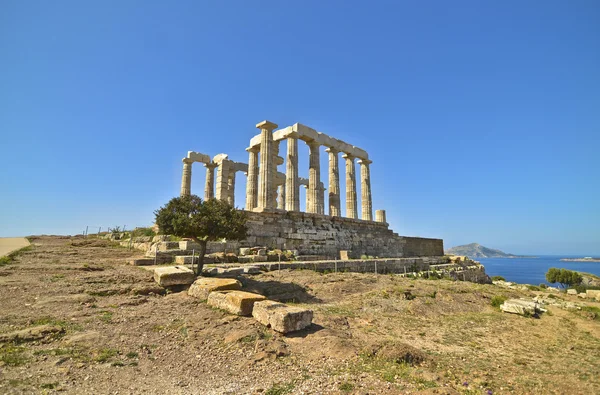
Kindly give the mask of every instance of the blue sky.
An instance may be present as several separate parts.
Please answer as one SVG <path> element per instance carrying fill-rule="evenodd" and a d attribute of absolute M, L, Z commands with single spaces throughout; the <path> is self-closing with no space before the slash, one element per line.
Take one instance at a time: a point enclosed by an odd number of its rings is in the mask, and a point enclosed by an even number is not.
<path fill-rule="evenodd" d="M 600 4 L 596 1 L 438 1 L 300 2 L 270 1 L 102 1 L 2 1 L 0 11 L 0 236 L 79 233 L 87 226 L 141 226 L 153 223 L 153 211 L 179 192 L 182 158 L 189 149 L 209 154 L 227 153 L 233 160 L 247 162 L 246 146 L 263 118 L 285 126 L 299 122 L 368 150 L 372 161 L 373 207 L 386 209 L 391 227 L 400 234 L 444 238 L 446 247 L 473 242 L 515 253 L 600 255 Z M 195 165 L 192 192 L 203 195 L 204 168 Z M 236 205 L 244 207 L 245 176 L 237 176 Z M 308 149 L 300 143 L 301 177 L 308 174 Z M 322 152 L 322 179 L 327 185 L 326 154 Z"/>

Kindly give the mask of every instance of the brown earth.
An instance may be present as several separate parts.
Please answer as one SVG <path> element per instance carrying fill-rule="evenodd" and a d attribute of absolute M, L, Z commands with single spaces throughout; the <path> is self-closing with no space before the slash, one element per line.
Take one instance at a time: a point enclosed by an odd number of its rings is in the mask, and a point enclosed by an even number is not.
<path fill-rule="evenodd" d="M 249 318 L 228 315 L 190 297 L 184 292 L 166 293 L 153 282 L 151 271 L 124 264 L 134 253 L 103 240 L 77 238 L 41 237 L 32 239 L 33 248 L 19 255 L 11 264 L 0 267 L 0 363 L 0 393 L 145 394 L 284 394 L 288 393 L 427 394 L 543 393 L 580 394 L 600 393 L 600 322 L 593 308 L 581 313 L 552 307 L 538 319 L 506 314 L 491 306 L 492 296 L 517 297 L 531 295 L 535 292 L 508 290 L 496 286 L 438 280 L 415 280 L 386 275 L 347 273 L 318 274 L 312 271 L 286 271 L 239 277 L 247 290 L 258 291 L 272 299 L 290 302 L 314 309 L 314 325 L 308 330 L 282 337 Z M 563 299 L 594 306 L 600 304 L 562 295 Z"/>

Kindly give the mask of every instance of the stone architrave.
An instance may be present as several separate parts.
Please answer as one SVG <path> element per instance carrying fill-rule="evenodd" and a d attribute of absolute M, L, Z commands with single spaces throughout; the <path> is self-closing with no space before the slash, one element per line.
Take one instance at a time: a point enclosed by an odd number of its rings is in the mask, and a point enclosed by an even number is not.
<path fill-rule="evenodd" d="M 339 174 L 339 168 L 338 155 L 339 151 L 332 147 L 325 149 L 325 151 L 329 153 L 329 215 L 334 216 L 341 216 L 340 207 L 340 197 Z"/>
<path fill-rule="evenodd" d="M 264 120 L 255 126 L 261 130 L 260 139 L 260 174 L 258 194 L 258 202 L 257 207 L 263 210 L 267 210 L 274 207 L 273 200 L 273 178 L 272 174 L 273 170 L 272 161 L 274 160 L 273 151 L 273 135 L 272 131 L 278 126 L 271 122 Z"/>
<path fill-rule="evenodd" d="M 287 139 L 287 150 L 286 173 L 286 186 L 285 184 L 286 200 L 285 209 L 288 211 L 300 211 L 298 173 L 298 140 L 296 135 L 290 135 Z"/>
<path fill-rule="evenodd" d="M 258 147 L 253 147 L 246 149 L 249 153 L 248 173 L 247 178 L 246 201 L 245 209 L 250 211 L 257 207 L 258 189 Z"/>
<path fill-rule="evenodd" d="M 307 212 L 312 213 L 318 213 L 319 202 L 320 198 L 319 186 L 320 180 L 320 160 L 319 153 L 320 143 L 313 141 L 308 143 L 310 151 L 309 156 L 309 173 L 308 202 Z"/>
<path fill-rule="evenodd" d="M 208 163 L 203 165 L 206 167 L 206 174 L 205 191 L 204 196 L 205 200 L 210 200 L 208 199 L 214 198 L 214 170 L 217 165 L 213 163 Z"/>
<path fill-rule="evenodd" d="M 191 187 L 192 167 L 193 161 L 184 157 L 182 160 L 183 164 L 183 169 L 180 196 L 187 196 L 191 195 Z"/>
<path fill-rule="evenodd" d="M 352 155 L 348 154 L 344 154 L 342 157 L 346 160 L 346 217 L 354 219 L 358 218 L 357 211 L 357 202 L 356 185 L 356 181 L 354 159 L 355 159 Z"/>
<path fill-rule="evenodd" d="M 371 182 L 370 180 L 370 170 L 369 165 L 373 162 L 367 159 L 362 159 L 357 162 L 360 164 L 361 188 L 361 220 L 373 221 L 372 208 Z"/>

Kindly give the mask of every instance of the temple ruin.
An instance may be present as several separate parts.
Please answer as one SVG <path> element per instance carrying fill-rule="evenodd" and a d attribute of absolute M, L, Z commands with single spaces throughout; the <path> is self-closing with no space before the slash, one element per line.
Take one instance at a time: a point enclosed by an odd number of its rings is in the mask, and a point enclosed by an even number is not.
<path fill-rule="evenodd" d="M 274 123 L 265 120 L 255 125 L 261 132 L 252 138 L 246 150 L 249 154 L 248 163 L 233 162 L 226 154 L 218 154 L 212 158 L 206 154 L 189 151 L 183 161 L 182 181 L 180 195 L 191 195 L 192 167 L 194 162 L 203 163 L 206 168 L 204 199 L 216 198 L 235 205 L 235 172 L 241 172 L 247 175 L 245 209 L 249 215 L 249 237 L 240 246 L 264 245 L 275 248 L 295 250 L 301 254 L 321 256 L 330 258 L 337 257 L 342 250 L 351 251 L 356 255 L 369 255 L 383 257 L 433 256 L 443 255 L 443 240 L 399 236 L 388 228 L 385 210 L 377 210 L 373 219 L 370 167 L 371 161 L 365 150 L 298 123 L 281 129 Z M 309 146 L 309 178 L 298 177 L 298 140 L 304 141 Z M 325 146 L 329 157 L 328 180 L 328 210 L 325 214 L 325 184 L 321 181 L 320 146 Z M 341 210 L 339 154 L 345 161 L 345 216 Z M 360 165 L 360 219 L 358 210 L 355 162 Z M 300 211 L 300 185 L 307 187 L 305 212 Z M 287 141 L 286 157 L 280 156 L 280 145 L 283 140 Z M 279 172 L 277 167 L 285 163 L 285 173 Z"/>

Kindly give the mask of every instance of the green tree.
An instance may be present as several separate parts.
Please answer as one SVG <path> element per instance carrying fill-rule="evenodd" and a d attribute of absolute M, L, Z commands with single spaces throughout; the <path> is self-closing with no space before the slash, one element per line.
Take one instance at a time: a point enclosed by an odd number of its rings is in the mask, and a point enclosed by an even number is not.
<path fill-rule="evenodd" d="M 167 204 L 154 212 L 155 220 L 161 234 L 168 234 L 192 239 L 200 244 L 199 259 L 196 274 L 201 275 L 208 241 L 217 241 L 221 239 L 238 240 L 246 238 L 247 234 L 247 229 L 246 225 L 247 217 L 245 213 L 236 209 L 227 203 L 216 199 L 210 199 L 205 201 L 195 195 L 172 198 Z"/>
<path fill-rule="evenodd" d="M 550 268 L 546 274 L 546 280 L 551 283 L 559 283 L 561 287 L 565 288 L 568 286 L 572 286 L 577 285 L 581 283 L 583 278 L 578 272 L 569 270 L 562 268 Z"/>

